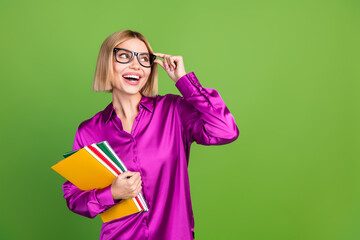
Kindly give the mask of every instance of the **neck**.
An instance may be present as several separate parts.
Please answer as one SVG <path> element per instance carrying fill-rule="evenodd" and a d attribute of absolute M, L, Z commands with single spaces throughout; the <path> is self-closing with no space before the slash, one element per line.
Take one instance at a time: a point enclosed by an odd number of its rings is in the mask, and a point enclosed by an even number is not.
<path fill-rule="evenodd" d="M 135 94 L 129 95 L 119 91 L 113 90 L 112 95 L 113 104 L 113 108 L 115 109 L 117 116 L 121 119 L 131 119 L 135 117 L 139 112 L 138 106 L 142 97 L 141 93 L 139 92 Z"/>

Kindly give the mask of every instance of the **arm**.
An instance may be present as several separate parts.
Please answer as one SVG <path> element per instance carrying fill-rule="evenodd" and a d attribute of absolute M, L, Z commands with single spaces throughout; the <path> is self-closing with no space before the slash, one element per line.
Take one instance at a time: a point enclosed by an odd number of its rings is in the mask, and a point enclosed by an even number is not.
<path fill-rule="evenodd" d="M 111 185 L 103 189 L 96 189 L 88 191 L 83 191 L 78 188 L 70 182 L 66 181 L 63 185 L 63 189 L 64 197 L 66 200 L 68 208 L 75 213 L 90 218 L 94 218 L 98 214 L 103 212 L 112 206 L 116 204 L 112 196 L 111 189 Z M 79 128 L 76 133 L 73 148 L 73 150 L 81 149 L 84 146 L 82 142 L 80 134 L 79 135 Z"/>
<path fill-rule="evenodd" d="M 115 203 L 112 197 L 111 190 L 111 185 L 103 189 L 96 189 L 89 191 L 83 191 L 78 188 L 67 180 L 63 185 L 64 198 L 66 199 L 67 205 L 69 209 L 73 212 L 86 217 L 90 218 L 94 218 L 98 214 L 103 212 L 115 204 Z"/>
<path fill-rule="evenodd" d="M 220 95 L 216 90 L 208 88 L 203 88 L 193 72 L 190 72 L 179 79 L 175 85 L 179 90 L 183 97 L 179 98 L 178 109 L 182 124 L 188 139 L 191 142 L 195 141 L 199 144 L 206 145 L 219 145 L 231 143 L 237 139 L 239 134 L 234 118 L 226 106 Z"/>

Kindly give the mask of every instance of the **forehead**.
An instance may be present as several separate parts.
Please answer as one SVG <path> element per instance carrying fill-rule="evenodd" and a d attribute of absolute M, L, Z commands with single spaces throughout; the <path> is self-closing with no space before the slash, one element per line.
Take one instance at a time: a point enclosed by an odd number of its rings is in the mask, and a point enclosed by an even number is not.
<path fill-rule="evenodd" d="M 134 38 L 130 39 L 129 39 L 121 43 L 116 46 L 118 48 L 123 48 L 137 52 L 148 52 L 148 50 L 144 42 L 138 39 Z"/>

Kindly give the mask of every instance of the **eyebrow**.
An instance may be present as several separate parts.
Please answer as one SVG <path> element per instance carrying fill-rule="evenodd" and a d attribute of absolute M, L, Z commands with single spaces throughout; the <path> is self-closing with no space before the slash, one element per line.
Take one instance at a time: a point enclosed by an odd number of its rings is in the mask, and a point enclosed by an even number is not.
<path fill-rule="evenodd" d="M 146 53 L 150 54 L 150 52 L 148 51 L 146 52 L 138 52 L 136 53 Z M 131 51 L 136 52 L 132 50 L 125 48 L 121 48 L 123 49 Z M 118 48 L 117 46 L 116 48 Z"/>

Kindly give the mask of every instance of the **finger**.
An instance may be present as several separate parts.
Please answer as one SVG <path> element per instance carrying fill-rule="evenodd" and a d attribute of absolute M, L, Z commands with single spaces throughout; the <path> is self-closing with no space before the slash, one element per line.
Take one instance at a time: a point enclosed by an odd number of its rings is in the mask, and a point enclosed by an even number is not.
<path fill-rule="evenodd" d="M 126 172 L 125 172 L 119 176 L 123 175 L 122 178 L 123 179 L 127 180 L 131 179 L 131 183 L 132 182 L 136 179 L 137 175 L 141 175 L 139 174 L 141 173 L 128 171 Z"/>
<path fill-rule="evenodd" d="M 165 62 L 164 62 L 159 59 L 155 59 L 154 63 L 158 63 L 164 70 L 167 70 L 167 66 Z"/>
<path fill-rule="evenodd" d="M 171 70 L 174 70 L 175 69 L 174 58 L 173 56 L 168 58 L 168 63 L 170 67 Z"/>
<path fill-rule="evenodd" d="M 171 58 L 170 60 L 171 66 L 173 67 L 173 71 L 176 67 L 176 65 L 175 58 Z"/>
<path fill-rule="evenodd" d="M 135 195 L 134 193 L 135 196 L 134 197 L 138 195 L 141 191 L 142 190 L 142 186 L 140 185 L 135 191 Z"/>
<path fill-rule="evenodd" d="M 165 56 L 164 59 L 164 61 L 169 69 L 170 69 L 169 58 L 169 56 Z"/>
<path fill-rule="evenodd" d="M 137 174 L 134 174 L 131 178 L 132 181 L 129 183 L 133 184 L 140 180 L 141 180 L 141 178 L 140 173 L 135 173 Z"/>
<path fill-rule="evenodd" d="M 136 172 L 127 171 L 123 173 L 120 175 L 120 176 L 125 179 L 125 178 L 129 178 L 133 176 L 133 174 L 134 176 Z"/>
<path fill-rule="evenodd" d="M 164 65 L 164 69 L 167 70 L 169 69 L 169 67 L 168 63 L 166 59 L 166 56 L 164 59 L 164 63 L 163 61 Z"/>
<path fill-rule="evenodd" d="M 124 174 L 129 174 L 133 175 L 137 172 L 129 171 L 125 171 Z"/>
<path fill-rule="evenodd" d="M 159 53 L 153 53 L 154 55 L 159 57 L 164 58 L 166 55 L 167 54 Z"/>
<path fill-rule="evenodd" d="M 135 186 L 131 186 L 130 191 L 131 195 L 132 193 L 134 197 L 141 191 L 142 187 L 141 185 L 133 185 Z"/>
<path fill-rule="evenodd" d="M 163 61 L 159 59 L 155 59 L 154 62 L 155 63 L 159 64 L 161 67 L 165 69 L 165 67 Z"/>
<path fill-rule="evenodd" d="M 140 179 L 141 181 L 141 179 L 140 175 L 134 175 L 131 179 L 132 181 L 131 182 L 132 184 L 137 183 Z"/>
<path fill-rule="evenodd" d="M 165 57 L 166 61 L 166 62 L 169 68 L 169 70 L 173 70 L 173 67 L 171 62 L 172 56 L 168 55 Z"/>
<path fill-rule="evenodd" d="M 142 181 L 141 180 L 137 183 L 136 188 L 138 188 L 142 185 Z"/>

